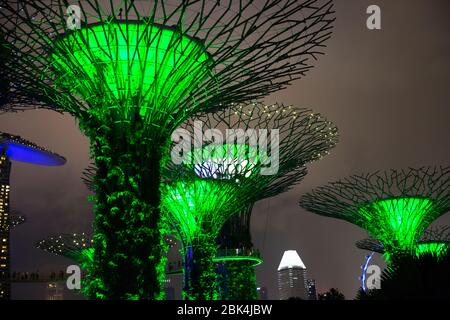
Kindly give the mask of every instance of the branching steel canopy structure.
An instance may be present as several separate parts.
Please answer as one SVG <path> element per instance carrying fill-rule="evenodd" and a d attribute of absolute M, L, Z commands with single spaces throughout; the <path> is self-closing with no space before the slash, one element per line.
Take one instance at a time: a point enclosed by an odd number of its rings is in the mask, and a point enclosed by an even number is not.
<path fill-rule="evenodd" d="M 11 229 L 16 227 L 26 222 L 26 217 L 25 216 L 15 212 L 14 210 L 10 215 L 9 217 L 10 219 L 9 225 Z"/>
<path fill-rule="evenodd" d="M 423 167 L 418 169 L 393 170 L 364 175 L 356 175 L 318 188 L 303 196 L 300 201 L 300 206 L 310 211 L 322 215 L 341 219 L 355 224 L 367 230 L 371 237 L 381 242 L 385 251 L 390 255 L 403 252 L 414 252 L 417 244 L 421 236 L 434 220 L 450 210 L 450 167 Z"/>
<path fill-rule="evenodd" d="M 10 176 L 12 165 L 12 161 L 18 161 L 37 165 L 48 166 L 60 166 L 66 164 L 66 159 L 61 156 L 20 137 L 2 132 L 0 132 L 0 244 L 1 248 L 0 257 L 0 280 L 6 279 L 6 282 L 0 282 L 0 299 L 10 299 L 10 265 L 9 261 L 10 257 L 10 228 L 24 222 L 24 217 L 19 215 L 10 215 Z"/>
<path fill-rule="evenodd" d="M 0 114 L 7 112 L 13 112 L 19 110 L 37 108 L 38 105 L 42 105 L 42 103 L 36 99 L 29 96 L 23 91 L 17 89 L 18 87 L 26 85 L 26 80 L 16 76 L 11 77 L 6 67 L 7 64 L 11 59 L 12 50 L 6 41 L 4 33 L 0 30 Z"/>
<path fill-rule="evenodd" d="M 11 161 L 17 161 L 36 165 L 49 166 L 60 166 L 66 164 L 66 159 L 59 155 L 20 137 L 2 132 L 0 132 L 0 154 L 4 155 Z"/>

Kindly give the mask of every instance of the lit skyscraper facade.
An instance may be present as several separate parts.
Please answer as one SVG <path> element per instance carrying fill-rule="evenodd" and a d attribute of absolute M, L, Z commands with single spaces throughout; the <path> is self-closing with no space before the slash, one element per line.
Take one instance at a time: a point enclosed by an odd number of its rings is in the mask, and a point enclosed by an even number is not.
<path fill-rule="evenodd" d="M 17 136 L 14 136 L 6 133 L 0 132 L 0 248 L 0 300 L 5 299 L 10 299 L 10 265 L 9 261 L 10 255 L 10 229 L 16 223 L 11 221 L 9 204 L 10 184 L 11 161 L 17 161 L 46 166 L 59 166 L 65 164 L 66 159 Z"/>
<path fill-rule="evenodd" d="M 309 300 L 309 296 L 307 280 L 306 268 L 304 264 L 296 250 L 286 250 L 284 253 L 278 269 L 278 284 L 280 300 L 286 300 L 292 298 L 299 298 L 303 300 Z"/>

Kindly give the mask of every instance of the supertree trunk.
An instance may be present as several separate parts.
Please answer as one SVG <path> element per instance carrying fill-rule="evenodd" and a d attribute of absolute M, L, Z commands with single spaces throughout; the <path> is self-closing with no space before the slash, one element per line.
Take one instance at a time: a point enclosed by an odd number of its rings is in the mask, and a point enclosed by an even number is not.
<path fill-rule="evenodd" d="M 184 299 L 189 300 L 217 300 L 218 296 L 217 285 L 217 276 L 216 271 L 217 265 L 214 259 L 217 251 L 217 247 L 215 244 L 216 238 L 209 234 L 205 234 L 196 239 L 194 242 L 185 249 L 185 266 Z"/>
<path fill-rule="evenodd" d="M 86 291 L 90 298 L 103 299 L 157 299 L 162 297 L 161 283 L 164 275 L 164 260 L 162 254 L 164 250 L 162 226 L 160 219 L 160 164 L 162 156 L 161 150 L 164 143 L 155 139 L 151 142 L 139 123 L 126 126 L 121 122 L 120 127 L 113 124 L 109 127 L 103 126 L 94 131 L 85 130 L 92 142 L 91 151 L 98 170 L 94 180 L 95 195 L 95 214 L 94 261 L 88 277 Z"/>

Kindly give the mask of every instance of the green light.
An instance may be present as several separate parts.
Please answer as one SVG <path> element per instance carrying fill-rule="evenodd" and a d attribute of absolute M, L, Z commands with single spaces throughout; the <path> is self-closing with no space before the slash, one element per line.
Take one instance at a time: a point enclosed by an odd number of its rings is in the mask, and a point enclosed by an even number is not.
<path fill-rule="evenodd" d="M 254 267 L 260 265 L 263 261 L 259 251 L 254 249 L 219 249 L 214 261 L 219 262 L 225 262 L 240 261 L 244 262 L 247 261 L 249 266 L 253 266 Z"/>
<path fill-rule="evenodd" d="M 258 300 L 256 281 L 256 275 L 254 267 L 251 261 L 226 261 L 219 267 L 223 269 L 218 280 L 220 291 L 220 300 Z"/>
<path fill-rule="evenodd" d="M 426 217 L 432 208 L 432 200 L 425 198 L 409 197 L 402 197 L 375 201 L 358 209 L 360 214 L 365 219 L 364 226 L 374 238 L 379 239 L 384 244 L 386 251 L 397 250 L 408 251 L 412 249 L 420 236 L 428 226 Z"/>
<path fill-rule="evenodd" d="M 52 49 L 51 60 L 46 71 L 58 97 L 69 97 L 73 109 L 58 100 L 70 112 L 77 116 L 81 128 L 91 141 L 91 149 L 96 166 L 104 169 L 97 171 L 95 178 L 95 234 L 100 240 L 95 243 L 96 255 L 86 279 L 88 295 L 94 298 L 127 299 L 139 297 L 145 299 L 160 298 L 164 268 L 160 238 L 164 228 L 160 223 L 160 165 L 165 142 L 177 125 L 196 110 L 200 111 L 203 107 L 196 102 L 207 98 L 213 86 L 212 75 L 215 64 L 202 42 L 188 36 L 174 27 L 152 24 L 146 18 L 138 21 L 102 19 L 101 23 L 91 24 L 58 36 L 47 45 Z M 133 281 L 125 282 L 110 274 L 126 275 Z M 205 80 L 210 84 L 206 90 L 202 85 Z"/>
<path fill-rule="evenodd" d="M 446 242 L 441 242 L 435 241 L 437 242 L 428 242 L 420 243 L 415 246 L 415 253 L 417 257 L 420 257 L 426 254 L 429 254 L 439 259 L 449 252 L 450 243 Z"/>
<path fill-rule="evenodd" d="M 211 73 L 212 61 L 200 42 L 184 35 L 174 29 L 157 25 L 128 21 L 128 23 L 117 22 L 91 25 L 57 39 L 55 43 L 54 60 L 53 66 L 58 74 L 56 81 L 88 103 L 91 109 L 100 106 L 105 106 L 117 110 L 128 118 L 134 116 L 133 107 L 138 106 L 141 117 L 160 112 L 173 113 L 181 101 Z"/>
<path fill-rule="evenodd" d="M 188 153 L 184 161 L 185 164 L 193 168 L 197 175 L 203 178 L 228 179 L 243 177 L 248 178 L 254 174 L 258 164 L 260 163 L 260 158 L 257 146 L 252 146 L 245 144 L 212 144 L 204 147 L 194 149 L 194 151 Z"/>

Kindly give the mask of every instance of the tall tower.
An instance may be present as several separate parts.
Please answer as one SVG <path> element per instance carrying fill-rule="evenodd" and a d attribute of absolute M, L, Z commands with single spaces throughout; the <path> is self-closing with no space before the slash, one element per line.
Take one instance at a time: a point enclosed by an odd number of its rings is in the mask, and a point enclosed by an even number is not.
<path fill-rule="evenodd" d="M 316 286 L 315 281 L 314 279 L 307 279 L 307 285 L 309 297 L 309 300 L 317 300 Z"/>
<path fill-rule="evenodd" d="M 278 268 L 278 284 L 280 300 L 286 300 L 292 298 L 299 298 L 303 300 L 309 300 L 308 285 L 307 283 L 306 268 L 299 255 L 296 250 L 286 250 L 284 253 Z"/>
<path fill-rule="evenodd" d="M 66 159 L 17 136 L 14 136 L 6 133 L 0 132 L 0 248 L 0 300 L 11 298 L 10 297 L 10 230 L 15 224 L 11 221 L 9 203 L 10 183 L 9 179 L 11 170 L 11 161 L 17 161 L 46 166 L 59 166 L 65 164 Z"/>

